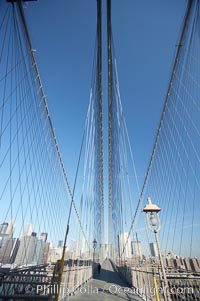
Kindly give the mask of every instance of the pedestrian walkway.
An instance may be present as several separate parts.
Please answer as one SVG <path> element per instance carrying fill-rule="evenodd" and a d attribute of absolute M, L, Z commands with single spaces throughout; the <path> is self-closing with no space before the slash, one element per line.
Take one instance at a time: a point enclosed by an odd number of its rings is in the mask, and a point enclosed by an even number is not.
<path fill-rule="evenodd" d="M 120 300 L 124 301 L 128 300 L 129 301 L 142 301 L 142 299 L 134 293 L 130 286 L 124 281 L 121 278 L 118 273 L 114 271 L 110 261 L 109 260 L 105 260 L 102 265 L 101 271 L 100 273 L 96 272 L 93 279 L 92 279 L 82 287 L 78 289 L 74 296 L 67 297 L 69 301 L 80 301 L 89 300 L 96 301 L 100 300 L 107 301 L 120 301 Z"/>

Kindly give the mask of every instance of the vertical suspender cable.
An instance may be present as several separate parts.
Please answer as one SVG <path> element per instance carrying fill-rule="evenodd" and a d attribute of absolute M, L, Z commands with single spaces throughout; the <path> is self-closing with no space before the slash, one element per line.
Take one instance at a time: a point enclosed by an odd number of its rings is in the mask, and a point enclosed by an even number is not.
<path fill-rule="evenodd" d="M 111 0 L 107 0 L 107 44 L 108 66 L 108 203 L 109 201 L 108 208 L 108 228 L 109 226 L 108 233 L 109 243 L 111 244 L 113 243 L 112 218 L 112 205 L 113 207 L 112 200 L 112 101 L 113 97 L 112 92 L 113 83 L 112 68 L 112 59 L 111 38 Z"/>
<path fill-rule="evenodd" d="M 103 121 L 102 100 L 102 0 L 97 0 L 97 25 L 98 45 L 98 50 L 97 71 L 97 77 L 99 108 L 99 132 L 100 138 L 99 136 L 100 142 L 100 176 L 100 184 L 99 182 L 100 187 L 100 191 L 101 211 L 101 243 L 104 243 L 104 166 L 103 145 Z"/>

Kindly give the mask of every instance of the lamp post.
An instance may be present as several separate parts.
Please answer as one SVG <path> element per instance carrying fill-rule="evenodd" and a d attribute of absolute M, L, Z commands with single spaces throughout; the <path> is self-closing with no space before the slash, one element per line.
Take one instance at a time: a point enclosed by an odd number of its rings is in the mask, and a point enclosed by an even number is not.
<path fill-rule="evenodd" d="M 163 291 L 164 299 L 166 301 L 168 300 L 167 295 L 166 289 L 168 286 L 167 278 L 166 275 L 162 258 L 160 245 L 158 237 L 158 232 L 159 232 L 161 228 L 161 224 L 160 219 L 158 213 L 162 210 L 155 204 L 153 204 L 151 199 L 149 196 L 147 205 L 144 207 L 143 212 L 147 213 L 146 214 L 146 216 L 148 227 L 155 235 L 156 244 L 158 252 L 159 259 L 161 267 L 163 277 L 164 287 Z"/>
<path fill-rule="evenodd" d="M 97 244 L 97 242 L 95 238 L 92 243 L 93 243 L 93 250 L 94 248 L 93 255 L 93 276 L 94 274 L 94 267 L 95 255 L 95 251 Z"/>

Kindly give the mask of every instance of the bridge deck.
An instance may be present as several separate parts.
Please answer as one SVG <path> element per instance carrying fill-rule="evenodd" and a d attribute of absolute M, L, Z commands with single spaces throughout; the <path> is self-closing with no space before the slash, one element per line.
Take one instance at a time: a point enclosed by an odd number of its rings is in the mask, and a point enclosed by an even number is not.
<path fill-rule="evenodd" d="M 94 278 L 87 283 L 81 288 L 79 288 L 75 295 L 68 297 L 68 300 L 73 301 L 78 301 L 91 300 L 95 301 L 99 300 L 108 301 L 115 301 L 126 300 L 141 301 L 142 299 L 134 293 L 130 286 L 126 282 L 122 280 L 117 272 L 113 270 L 113 268 L 109 260 L 105 260 L 102 265 L 102 268 L 100 274 L 96 273 Z"/>

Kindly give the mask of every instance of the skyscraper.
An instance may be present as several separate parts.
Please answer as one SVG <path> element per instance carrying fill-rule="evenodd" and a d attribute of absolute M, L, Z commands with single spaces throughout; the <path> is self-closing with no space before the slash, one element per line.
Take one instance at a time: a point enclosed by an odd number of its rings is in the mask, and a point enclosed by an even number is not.
<path fill-rule="evenodd" d="M 12 236 L 13 236 L 14 228 L 14 222 L 12 221 L 8 224 L 9 223 L 4 223 L 0 225 L 0 263 L 4 264 L 9 263 L 10 259 L 10 255 L 12 251 L 13 247 L 15 241 Z"/>
<path fill-rule="evenodd" d="M 0 251 L 0 263 L 3 264 L 11 263 L 10 260 L 15 243 L 15 239 L 11 238 L 10 238 L 6 240 L 2 247 Z"/>
<path fill-rule="evenodd" d="M 157 257 L 158 256 L 158 252 L 157 247 L 155 243 L 151 243 L 149 244 L 150 250 L 150 255 L 153 257 Z"/>
<path fill-rule="evenodd" d="M 132 241 L 131 244 L 133 257 L 138 258 L 140 258 L 141 260 L 142 256 L 142 250 L 141 241 L 139 241 L 135 240 L 137 241 Z"/>
<path fill-rule="evenodd" d="M 8 223 L 4 222 L 5 223 L 0 224 L 0 234 L 6 234 L 6 231 L 8 227 Z"/>
<path fill-rule="evenodd" d="M 132 257 L 131 250 L 131 240 L 129 236 L 128 238 L 128 232 L 122 232 L 124 233 L 120 233 L 118 236 L 119 253 L 119 256 L 121 256 L 121 255 L 126 258 L 130 258 Z"/>
<path fill-rule="evenodd" d="M 14 232 L 15 227 L 13 219 L 8 225 L 5 233 L 6 234 L 10 236 L 12 236 Z"/>
<path fill-rule="evenodd" d="M 15 258 L 16 258 L 20 243 L 20 241 L 18 238 L 16 239 L 15 240 L 12 251 L 10 255 L 10 260 L 9 260 L 10 262 L 9 263 L 13 264 L 15 262 Z"/>
<path fill-rule="evenodd" d="M 46 242 L 44 246 L 42 257 L 41 262 L 42 264 L 46 264 L 48 262 L 48 258 L 50 246 L 50 243 Z"/>
<path fill-rule="evenodd" d="M 33 258 L 33 262 L 37 264 L 41 264 L 42 262 L 43 255 L 45 243 L 43 240 L 39 239 L 40 240 L 37 240 L 35 248 L 35 250 Z"/>
<path fill-rule="evenodd" d="M 33 231 L 33 225 L 31 224 L 27 224 L 24 229 L 24 233 L 23 236 L 31 236 L 31 235 Z"/>
<path fill-rule="evenodd" d="M 27 235 L 29 236 L 24 236 L 20 238 L 20 243 L 19 247 L 15 261 L 16 264 L 22 266 L 20 265 L 32 264 L 36 264 L 34 256 L 37 244 L 37 237 L 34 235 Z M 28 233 L 30 233 L 29 231 Z"/>
<path fill-rule="evenodd" d="M 43 233 L 45 232 L 41 233 L 40 238 L 40 239 L 46 243 L 48 235 L 48 233 Z"/>
<path fill-rule="evenodd" d="M 63 240 L 59 240 L 58 243 L 58 248 L 62 248 L 63 244 Z"/>

